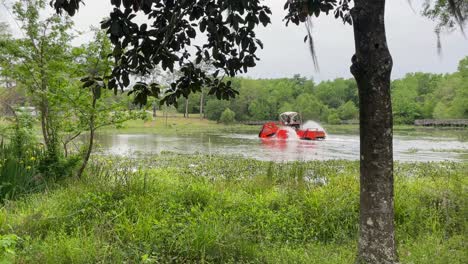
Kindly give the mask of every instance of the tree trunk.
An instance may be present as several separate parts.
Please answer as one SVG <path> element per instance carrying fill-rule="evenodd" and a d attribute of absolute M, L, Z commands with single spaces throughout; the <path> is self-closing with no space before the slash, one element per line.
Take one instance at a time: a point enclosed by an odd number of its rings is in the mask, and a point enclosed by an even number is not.
<path fill-rule="evenodd" d="M 356 0 L 352 12 L 356 52 L 352 59 L 351 71 L 357 82 L 359 90 L 360 120 L 360 225 L 358 259 L 358 263 L 396 263 L 397 259 L 394 230 L 393 153 L 392 140 L 393 136 L 391 99 L 390 90 L 390 78 L 393 62 L 387 45 L 384 20 L 385 8 L 385 0 Z"/>
<path fill-rule="evenodd" d="M 190 99 L 186 98 L 185 103 L 185 118 L 189 118 L 188 107 L 189 109 L 189 100 Z"/>
<path fill-rule="evenodd" d="M 49 148 L 49 141 L 47 123 L 47 109 L 44 102 L 41 102 L 40 105 L 39 109 L 41 118 L 41 128 L 43 136 L 44 142 L 44 146 L 45 144 L 46 148 Z"/>
<path fill-rule="evenodd" d="M 43 62 L 44 56 L 43 46 L 42 44 L 39 51 L 39 55 L 40 79 L 40 99 L 39 106 L 41 113 L 41 126 L 45 145 L 47 150 L 52 150 L 53 147 L 51 143 L 54 139 L 50 137 L 55 135 L 50 135 L 50 124 L 49 126 L 50 121 L 48 101 L 47 94 L 48 89 L 44 61 Z"/>
<path fill-rule="evenodd" d="M 200 120 L 204 119 L 203 118 L 203 111 L 204 95 L 203 90 L 202 90 L 200 98 Z"/>
<path fill-rule="evenodd" d="M 67 158 L 68 156 L 68 146 L 67 148 L 68 144 L 67 143 L 63 143 L 64 153 L 64 157 Z"/>
<path fill-rule="evenodd" d="M 90 132 L 90 137 L 88 143 L 88 147 L 85 154 L 82 165 L 79 170 L 77 176 L 79 178 L 81 178 L 84 171 L 87 166 L 94 145 L 95 127 L 94 121 L 95 119 L 95 115 L 94 110 L 95 112 L 97 99 L 93 94 L 93 98 L 92 107 L 93 112 L 90 118 L 90 124 L 89 122 Z"/>

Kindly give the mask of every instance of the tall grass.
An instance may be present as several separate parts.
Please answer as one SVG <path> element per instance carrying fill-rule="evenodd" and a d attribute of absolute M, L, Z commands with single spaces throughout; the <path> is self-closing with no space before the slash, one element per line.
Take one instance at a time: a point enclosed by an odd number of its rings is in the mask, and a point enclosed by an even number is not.
<path fill-rule="evenodd" d="M 12 132 L 10 137 L 6 140 L 2 137 L 0 144 L 0 202 L 7 200 L 14 199 L 21 195 L 32 191 L 41 184 L 42 179 L 38 175 L 38 166 L 44 155 L 44 151 L 38 146 L 33 130 L 33 119 L 30 115 L 23 113 L 18 113 L 15 122 L 10 129 Z"/>
<path fill-rule="evenodd" d="M 0 200 L 8 200 L 15 199 L 19 196 L 32 192 L 38 188 L 43 184 L 43 179 L 39 174 L 37 169 L 39 160 L 42 152 L 38 150 L 34 150 L 27 152 L 29 157 L 27 158 L 18 158 L 12 154 L 16 149 L 10 145 L 0 144 Z"/>
<path fill-rule="evenodd" d="M 11 260 L 18 263 L 257 263 L 353 263 L 357 240 L 359 203 L 358 163 L 345 161 L 272 163 L 233 157 L 218 156 L 176 155 L 166 153 L 157 157 L 148 157 L 143 160 L 125 160 L 113 157 L 97 157 L 83 181 L 69 179 L 63 186 L 46 193 L 33 194 L 18 201 L 9 203 L 0 211 L 0 234 L 18 236 Z M 466 207 L 467 189 L 466 164 L 448 163 L 396 164 L 396 225 L 401 263 L 466 263 Z"/>
<path fill-rule="evenodd" d="M 58 179 L 70 176 L 80 160 L 80 156 L 73 156 L 65 159 L 58 149 L 50 149 L 46 150 L 43 145 L 37 139 L 33 126 L 35 121 L 33 117 L 26 113 L 18 112 L 13 124 L 8 129 L 8 136 L 4 140 L 3 134 L 0 143 L 0 204 L 8 200 L 13 200 L 19 197 L 45 188 L 48 183 L 52 183 Z"/>

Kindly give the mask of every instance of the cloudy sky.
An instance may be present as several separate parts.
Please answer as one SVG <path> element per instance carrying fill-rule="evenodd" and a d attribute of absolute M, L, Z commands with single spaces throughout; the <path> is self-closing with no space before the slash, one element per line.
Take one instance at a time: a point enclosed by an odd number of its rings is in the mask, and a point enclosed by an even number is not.
<path fill-rule="evenodd" d="M 264 0 L 273 10 L 272 25 L 266 28 L 261 28 L 258 32 L 258 36 L 265 44 L 264 50 L 259 53 L 261 60 L 256 67 L 246 75 L 255 78 L 268 78 L 289 77 L 297 73 L 312 78 L 317 81 L 332 79 L 339 77 L 351 77 L 349 72 L 350 60 L 354 50 L 352 27 L 334 19 L 332 15 L 315 18 L 313 34 L 321 72 L 315 72 L 307 45 L 303 41 L 306 32 L 305 27 L 292 25 L 285 27 L 283 19 L 285 12 L 283 8 L 284 0 Z M 443 51 L 441 56 L 437 55 L 436 44 L 436 37 L 434 33 L 434 23 L 419 15 L 414 13 L 408 4 L 407 0 L 388 0 L 386 13 L 387 35 L 390 49 L 394 59 L 393 79 L 400 78 L 407 73 L 419 71 L 437 73 L 455 72 L 459 60 L 468 55 L 468 40 L 458 31 L 442 36 Z M 86 5 L 80 9 L 79 13 L 73 18 L 78 28 L 85 33 L 76 43 L 83 42 L 90 39 L 89 27 L 93 25 L 97 26 L 102 19 L 111 9 L 110 0 L 85 0 Z M 413 5 L 418 13 L 423 0 L 413 0 Z M 8 18 L 8 14 L 4 12 L 0 14 L 4 19 Z"/>

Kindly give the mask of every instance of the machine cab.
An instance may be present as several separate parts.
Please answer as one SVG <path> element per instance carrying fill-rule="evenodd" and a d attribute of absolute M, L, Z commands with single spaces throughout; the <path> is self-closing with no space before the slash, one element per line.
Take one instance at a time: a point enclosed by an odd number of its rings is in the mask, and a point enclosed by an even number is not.
<path fill-rule="evenodd" d="M 299 113 L 295 112 L 285 112 L 280 114 L 280 121 L 282 125 L 292 127 L 296 129 L 299 129 L 302 123 L 302 119 Z"/>

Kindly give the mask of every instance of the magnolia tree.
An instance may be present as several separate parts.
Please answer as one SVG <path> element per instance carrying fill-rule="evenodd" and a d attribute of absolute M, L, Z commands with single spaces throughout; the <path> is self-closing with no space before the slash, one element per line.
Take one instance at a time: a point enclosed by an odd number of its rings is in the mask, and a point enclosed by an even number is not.
<path fill-rule="evenodd" d="M 113 54 L 115 65 L 111 73 L 102 80 L 106 87 L 115 91 L 129 86 L 131 75 L 145 75 L 159 65 L 164 70 L 173 72 L 176 67 L 183 75 L 171 83 L 170 88 L 160 102 L 174 105 L 181 96 L 187 98 L 190 93 L 201 91 L 202 87 L 209 87 L 209 93 L 221 99 L 229 99 L 237 95 L 230 82 L 222 82 L 222 76 L 234 76 L 255 66 L 258 58 L 255 52 L 264 45 L 256 36 L 255 31 L 260 25 L 267 26 L 270 22 L 270 9 L 259 0 L 185 0 L 110 0 L 114 7 L 109 18 L 101 23 L 114 47 Z M 358 262 L 369 263 L 397 263 L 397 258 L 394 231 L 392 121 L 392 108 L 390 94 L 390 77 L 393 65 L 392 58 L 388 48 L 385 29 L 385 0 L 285 0 L 285 8 L 288 12 L 285 20 L 289 23 L 309 25 L 312 17 L 331 13 L 337 18 L 352 26 L 354 31 L 355 53 L 352 57 L 351 71 L 357 81 L 359 93 L 360 127 L 361 142 L 360 157 L 361 170 L 360 227 Z M 443 20 L 448 17 L 460 25 L 465 21 L 467 12 L 466 0 L 437 0 L 425 8 L 425 14 L 441 21 L 441 27 L 454 24 Z M 158 97 L 161 93 L 161 84 L 139 82 L 132 86 L 136 103 L 145 104 L 150 96 Z M 60 14 L 63 9 L 71 15 L 77 11 L 82 0 L 57 0 L 50 2 Z M 208 59 L 217 70 L 212 75 L 199 68 L 199 63 Z M 198 34 L 206 35 L 203 45 L 196 45 L 194 41 Z M 146 23 L 136 23 L 135 18 L 137 13 L 147 17 Z M 314 55 L 314 50 L 311 33 L 307 38 Z"/>

